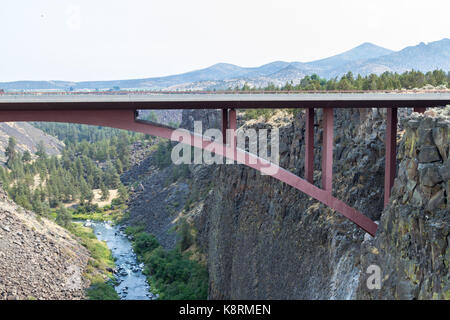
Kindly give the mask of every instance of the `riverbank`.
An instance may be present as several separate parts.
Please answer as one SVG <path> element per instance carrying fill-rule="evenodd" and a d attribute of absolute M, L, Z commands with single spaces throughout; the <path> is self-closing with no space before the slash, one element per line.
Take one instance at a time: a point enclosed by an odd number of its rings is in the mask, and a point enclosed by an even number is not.
<path fill-rule="evenodd" d="M 143 227 L 127 227 L 125 231 L 133 241 L 133 247 L 137 255 L 138 260 L 145 266 L 144 272 L 153 290 L 158 294 L 160 299 L 167 300 L 206 300 L 208 292 L 208 274 L 206 266 L 195 259 L 193 259 L 191 253 L 187 250 L 182 250 L 183 238 L 178 244 L 175 249 L 169 250 L 165 250 L 160 244 L 154 236 L 144 231 Z"/>
<path fill-rule="evenodd" d="M 108 221 L 86 221 L 85 226 L 91 228 L 94 232 L 97 239 L 102 241 L 107 247 L 114 259 L 115 265 L 114 270 L 114 289 L 118 296 L 122 300 L 147 300 L 156 299 L 158 296 L 152 293 L 146 277 L 143 273 L 144 264 L 139 264 L 131 243 L 126 234 L 122 230 L 125 228 L 123 226 L 115 225 Z"/>
<path fill-rule="evenodd" d="M 92 229 L 84 226 L 79 222 L 72 222 L 68 230 L 78 238 L 80 243 L 87 249 L 90 255 L 90 258 L 82 277 L 90 282 L 90 286 L 86 291 L 86 296 L 92 300 L 118 300 L 119 296 L 114 288 L 115 282 L 113 271 L 115 267 L 115 261 L 106 243 L 97 239 Z"/>

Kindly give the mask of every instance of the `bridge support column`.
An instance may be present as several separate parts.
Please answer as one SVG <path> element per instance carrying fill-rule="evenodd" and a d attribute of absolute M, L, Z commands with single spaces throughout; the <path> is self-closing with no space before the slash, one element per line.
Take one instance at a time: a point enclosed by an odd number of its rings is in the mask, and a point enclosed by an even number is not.
<path fill-rule="evenodd" d="M 322 188 L 326 191 L 331 194 L 332 190 L 332 181 L 333 159 L 333 137 L 334 139 L 333 130 L 333 119 L 334 117 L 333 108 L 323 108 L 323 136 L 322 159 Z"/>
<path fill-rule="evenodd" d="M 414 112 L 420 113 L 424 113 L 426 111 L 426 107 L 415 107 L 414 110 Z"/>
<path fill-rule="evenodd" d="M 228 128 L 228 109 L 222 109 L 222 137 L 224 146 L 226 143 L 227 145 L 227 131 L 226 131 Z"/>
<path fill-rule="evenodd" d="M 235 149 L 237 146 L 237 137 L 236 133 L 237 125 L 237 121 L 236 110 L 234 109 L 229 109 L 228 115 L 229 127 L 232 131 L 232 136 L 230 139 L 231 147 L 232 145 Z"/>
<path fill-rule="evenodd" d="M 396 150 L 397 122 L 397 108 L 388 108 L 387 111 L 386 126 L 385 149 L 385 172 L 384 195 L 384 206 L 386 207 L 389 202 L 392 187 L 394 183 L 396 172 Z"/>
<path fill-rule="evenodd" d="M 308 182 L 313 183 L 314 163 L 314 108 L 307 108 L 306 111 L 305 119 L 306 124 L 305 129 L 305 178 Z"/>

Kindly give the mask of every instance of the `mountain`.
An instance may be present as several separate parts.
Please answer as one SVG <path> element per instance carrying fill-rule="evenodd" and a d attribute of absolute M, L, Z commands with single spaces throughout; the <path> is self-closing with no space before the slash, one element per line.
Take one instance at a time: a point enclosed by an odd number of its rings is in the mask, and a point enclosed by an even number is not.
<path fill-rule="evenodd" d="M 298 67 L 294 64 L 289 64 L 284 68 L 278 71 L 271 74 L 270 74 L 269 78 L 274 79 L 276 79 L 284 82 L 289 81 L 292 79 L 300 79 L 307 75 L 309 73 L 303 69 Z"/>
<path fill-rule="evenodd" d="M 324 70 L 331 70 L 337 68 L 350 62 L 364 61 L 366 60 L 381 57 L 393 53 L 394 51 L 366 42 L 350 50 L 340 54 L 327 58 L 311 62 L 307 64 L 309 67 Z"/>
<path fill-rule="evenodd" d="M 369 62 L 384 65 L 394 72 L 402 72 L 413 69 L 420 70 L 425 70 L 427 71 L 437 69 L 450 70 L 450 39 L 442 39 L 444 40 L 433 42 L 427 44 L 421 43 L 417 46 L 408 47 L 398 52 L 393 53 L 389 55 L 369 60 Z"/>
<path fill-rule="evenodd" d="M 307 62 L 294 62 L 276 61 L 257 67 L 243 67 L 226 63 L 219 63 L 206 68 L 169 76 L 127 80 L 74 82 L 66 81 L 21 81 L 0 83 L 0 88 L 7 90 L 67 90 L 71 88 L 75 90 L 107 90 L 116 87 L 124 89 L 171 90 L 201 90 L 224 89 L 247 82 L 251 85 L 258 86 L 264 86 L 272 82 L 277 85 L 283 84 L 287 81 L 299 82 L 302 77 L 315 73 L 326 78 L 338 77 L 350 71 L 356 74 L 367 75 L 372 73 L 380 74 L 386 71 L 401 72 L 413 69 L 425 72 L 437 69 L 450 70 L 450 39 L 443 39 L 427 44 L 421 43 L 416 46 L 411 46 L 399 51 L 393 51 L 367 42 L 345 52 L 323 59 Z"/>
<path fill-rule="evenodd" d="M 379 74 L 386 71 L 396 72 L 401 73 L 412 69 L 419 70 L 423 72 L 430 71 L 437 69 L 442 69 L 445 71 L 450 71 L 450 39 L 443 39 L 443 40 L 432 42 L 428 44 L 422 43 L 416 46 L 409 46 L 397 52 L 393 52 L 389 54 L 361 61 L 353 61 L 342 65 L 335 68 L 331 71 L 330 76 L 338 76 L 350 70 L 355 74 L 367 75 L 373 73 Z"/>

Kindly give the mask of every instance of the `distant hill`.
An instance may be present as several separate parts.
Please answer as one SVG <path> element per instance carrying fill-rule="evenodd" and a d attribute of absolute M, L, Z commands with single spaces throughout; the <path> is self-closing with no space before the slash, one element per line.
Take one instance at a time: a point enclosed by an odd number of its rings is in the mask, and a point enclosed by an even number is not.
<path fill-rule="evenodd" d="M 42 141 L 48 155 L 58 155 L 65 145 L 56 138 L 47 134 L 28 123 L 24 122 L 5 122 L 0 124 L 0 163 L 4 163 L 6 160 L 4 153 L 5 149 L 7 146 L 9 137 L 12 136 L 17 140 L 16 150 L 22 153 L 27 150 L 33 155 L 37 150 L 37 146 L 40 141 Z"/>
<path fill-rule="evenodd" d="M 423 72 L 439 69 L 446 71 L 450 71 L 450 39 L 444 39 L 439 41 L 428 43 L 430 44 L 420 43 L 419 45 L 407 47 L 400 51 L 377 57 L 361 61 L 353 61 L 342 65 L 332 70 L 332 76 L 339 75 L 350 70 L 355 74 L 359 73 L 363 75 L 374 73 L 379 74 L 386 71 L 389 71 L 401 73 L 412 69 L 419 70 Z"/>
<path fill-rule="evenodd" d="M 350 50 L 340 54 L 327 58 L 311 62 L 306 64 L 308 67 L 317 69 L 318 70 L 332 70 L 338 68 L 343 65 L 354 62 L 361 62 L 366 61 L 370 59 L 378 58 L 384 56 L 394 53 L 394 51 L 381 47 L 366 42 Z"/>
<path fill-rule="evenodd" d="M 67 81 L 24 81 L 0 83 L 0 88 L 7 90 L 42 90 L 55 89 L 70 90 L 96 89 L 103 90 L 117 87 L 124 89 L 171 90 L 201 90 L 224 89 L 241 85 L 245 82 L 255 86 L 265 86 L 270 83 L 279 85 L 291 80 L 297 82 L 306 75 L 317 74 L 322 77 L 329 78 L 340 76 L 350 71 L 356 74 L 366 75 L 371 73 L 380 74 L 386 71 L 401 72 L 413 69 L 425 72 L 437 69 L 450 70 L 450 39 L 445 39 L 427 44 L 421 43 L 416 46 L 407 47 L 399 51 L 394 51 L 369 43 L 364 43 L 348 51 L 327 58 L 309 62 L 292 62 L 276 61 L 257 67 L 241 67 L 233 64 L 219 63 L 206 68 L 185 73 L 170 76 L 138 79 L 106 81 L 71 82 Z"/>

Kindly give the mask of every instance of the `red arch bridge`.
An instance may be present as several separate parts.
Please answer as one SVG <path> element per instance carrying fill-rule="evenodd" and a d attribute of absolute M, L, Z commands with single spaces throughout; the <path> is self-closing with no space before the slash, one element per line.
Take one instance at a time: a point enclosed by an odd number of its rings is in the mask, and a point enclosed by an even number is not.
<path fill-rule="evenodd" d="M 384 202 L 385 206 L 389 201 L 390 193 L 395 178 L 396 156 L 397 108 L 413 108 L 417 112 L 424 112 L 427 107 L 438 107 L 450 104 L 450 96 L 448 92 L 407 93 L 391 92 L 350 93 L 291 93 L 287 94 L 265 93 L 248 94 L 226 93 L 190 93 L 166 94 L 162 93 L 94 94 L 0 94 L 0 121 L 42 121 L 75 123 L 110 127 L 134 131 L 177 141 L 172 135 L 175 129 L 170 127 L 137 119 L 137 110 L 148 109 L 222 109 L 222 120 L 223 144 L 191 132 L 186 132 L 188 138 L 179 141 L 192 146 L 212 150 L 220 155 L 248 166 L 265 173 L 301 191 L 345 216 L 368 233 L 374 236 L 377 229 L 377 224 L 360 212 L 346 204 L 332 195 L 333 128 L 333 110 L 341 108 L 387 108 Z M 305 177 L 301 178 L 269 161 L 236 148 L 235 136 L 227 143 L 225 133 L 226 129 L 236 129 L 236 109 L 249 109 L 252 108 L 306 108 L 305 149 Z M 323 108 L 322 185 L 321 189 L 313 184 L 314 110 L 318 108 Z"/>

